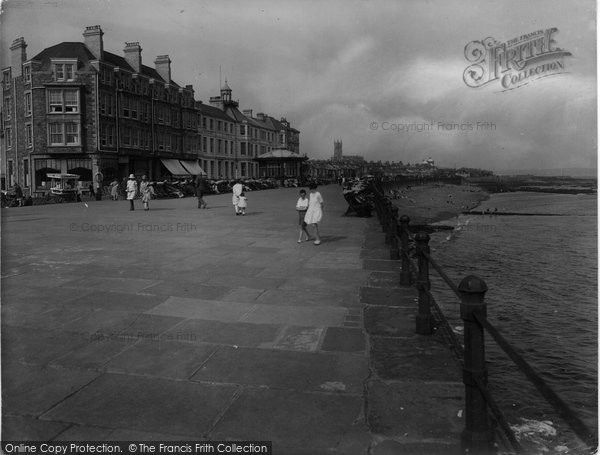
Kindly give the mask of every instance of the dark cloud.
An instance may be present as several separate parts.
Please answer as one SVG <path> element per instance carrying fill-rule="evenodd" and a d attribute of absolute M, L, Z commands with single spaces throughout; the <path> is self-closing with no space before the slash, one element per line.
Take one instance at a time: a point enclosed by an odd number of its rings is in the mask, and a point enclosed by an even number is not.
<path fill-rule="evenodd" d="M 193 83 L 198 98 L 205 100 L 218 92 L 220 77 L 227 78 L 241 107 L 288 118 L 301 132 L 301 150 L 313 158 L 331 157 L 334 139 L 343 138 L 345 154 L 362 154 L 368 159 L 418 161 L 431 155 L 441 165 L 470 165 L 498 169 L 596 166 L 596 105 L 595 3 L 590 0 L 574 3 L 563 0 L 525 2 L 434 0 L 420 2 L 404 1 L 292 1 L 222 2 L 123 0 L 60 0 L 51 4 L 18 0 L 6 0 L 2 6 L 2 66 L 7 66 L 8 46 L 15 36 L 25 36 L 30 56 L 59 41 L 79 41 L 86 25 L 101 24 L 105 33 L 105 48 L 120 54 L 125 41 L 141 41 L 144 63 L 152 65 L 156 55 L 168 53 L 173 61 L 173 75 L 179 83 Z M 537 81 L 515 91 L 499 93 L 499 84 L 475 89 L 465 86 L 461 76 L 467 64 L 463 54 L 466 43 L 490 36 L 502 41 L 548 27 L 557 27 L 556 42 L 574 55 L 566 60 L 568 73 Z M 463 124 L 489 121 L 496 128 L 488 130 L 449 130 L 437 127 L 439 123 Z M 383 125 L 434 125 L 429 131 L 382 130 Z M 372 121 L 381 126 L 377 131 L 370 128 Z"/>

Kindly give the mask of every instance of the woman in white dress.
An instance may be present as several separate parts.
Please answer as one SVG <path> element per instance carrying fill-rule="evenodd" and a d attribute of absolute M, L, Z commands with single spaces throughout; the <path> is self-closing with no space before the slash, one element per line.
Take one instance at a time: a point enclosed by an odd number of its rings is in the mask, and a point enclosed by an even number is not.
<path fill-rule="evenodd" d="M 127 184 L 126 193 L 127 191 L 127 198 L 130 202 L 130 211 L 134 211 L 134 200 L 136 196 L 138 191 L 138 187 L 137 182 L 135 179 L 135 175 L 130 173 L 129 178 Z"/>
<path fill-rule="evenodd" d="M 308 208 L 304 220 L 307 225 L 313 225 L 315 229 L 315 238 L 314 245 L 320 245 L 321 241 L 318 228 L 318 224 L 322 218 L 322 211 L 324 204 L 321 194 L 316 190 L 317 186 L 315 183 L 309 185 L 309 189 L 310 191 Z"/>

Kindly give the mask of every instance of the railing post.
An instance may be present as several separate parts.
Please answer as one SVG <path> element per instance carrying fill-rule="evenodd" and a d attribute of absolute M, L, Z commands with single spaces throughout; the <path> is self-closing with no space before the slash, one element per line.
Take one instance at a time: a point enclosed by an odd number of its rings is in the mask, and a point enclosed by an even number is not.
<path fill-rule="evenodd" d="M 416 317 L 416 334 L 429 335 L 432 333 L 432 319 L 430 309 L 430 298 L 429 291 L 430 287 L 429 274 L 429 264 L 428 260 L 422 253 L 429 254 L 430 250 L 429 245 L 430 236 L 425 232 L 421 231 L 415 235 L 416 246 L 416 250 L 418 258 L 418 277 L 417 281 L 418 297 L 418 313 Z"/>
<path fill-rule="evenodd" d="M 385 239 L 385 243 L 391 245 L 392 242 L 393 232 L 392 228 L 393 222 L 394 207 L 392 201 L 386 198 L 386 211 L 388 215 L 387 222 L 385 229 L 386 236 Z"/>
<path fill-rule="evenodd" d="M 494 434 L 489 422 L 487 407 L 484 396 L 477 384 L 475 379 L 479 379 L 482 385 L 487 385 L 487 372 L 485 366 L 484 328 L 476 321 L 475 317 L 486 318 L 487 308 L 484 298 L 487 288 L 486 283 L 477 276 L 471 275 L 464 278 L 458 286 L 461 296 L 460 313 L 464 323 L 464 357 L 463 380 L 465 387 L 466 406 L 465 413 L 466 425 L 461 438 L 464 445 L 474 454 L 489 454 L 493 453 Z"/>
<path fill-rule="evenodd" d="M 402 268 L 400 276 L 400 285 L 411 285 L 410 259 L 409 256 L 409 226 L 410 218 L 406 215 L 402 215 L 400 218 L 400 231 L 399 233 L 401 241 L 402 261 Z"/>
<path fill-rule="evenodd" d="M 382 228 L 382 232 L 386 233 L 385 242 L 386 244 L 389 243 L 389 227 L 391 216 L 391 201 L 386 197 L 384 197 L 383 206 L 384 218 Z"/>
<path fill-rule="evenodd" d="M 390 226 L 390 259 L 394 260 L 398 260 L 400 256 L 399 252 L 398 237 L 398 207 L 393 206 Z"/>

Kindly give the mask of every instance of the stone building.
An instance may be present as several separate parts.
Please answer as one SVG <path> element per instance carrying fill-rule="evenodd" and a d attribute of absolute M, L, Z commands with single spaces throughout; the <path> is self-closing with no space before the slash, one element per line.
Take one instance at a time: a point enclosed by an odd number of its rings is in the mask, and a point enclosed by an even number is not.
<path fill-rule="evenodd" d="M 64 42 L 45 49 L 29 61 L 26 57 L 24 38 L 13 41 L 11 67 L 3 70 L 3 110 L 5 138 L 6 179 L 8 187 L 17 180 L 30 193 L 43 192 L 48 188 L 47 172 L 79 174 L 84 189 L 93 181 L 121 179 L 132 173 L 157 178 L 168 172 L 161 160 L 166 159 L 185 160 L 193 168 L 199 155 L 198 117 L 192 86 L 182 87 L 171 79 L 171 62 L 168 55 L 157 56 L 153 68 L 142 64 L 142 50 L 138 42 L 126 43 L 122 57 L 104 50 L 101 26 L 90 26 L 83 32 L 84 42 Z"/>
<path fill-rule="evenodd" d="M 194 88 L 190 85 L 180 85 L 172 79 L 170 58 L 167 54 L 156 57 L 153 67 L 143 65 L 140 42 L 126 43 L 121 56 L 104 50 L 103 31 L 99 25 L 85 28 L 82 42 L 65 42 L 46 48 L 28 61 L 24 37 L 17 39 L 11 45 L 11 66 L 2 70 L 2 102 L 0 106 L 1 168 L 2 188 L 8 188 L 18 182 L 27 194 L 42 194 L 48 190 L 48 173 L 78 173 L 83 189 L 93 182 L 122 180 L 132 173 L 158 179 L 170 176 L 199 174 L 203 167 L 210 178 L 245 178 L 258 176 L 258 163 L 253 159 L 276 148 L 287 148 L 299 154 L 299 132 L 291 127 L 284 118 L 280 122 L 263 114 L 253 117 L 251 111 L 239 112 L 237 101 L 231 100 L 231 89 L 225 82 L 219 97 L 211 97 L 208 105 L 195 100 Z"/>

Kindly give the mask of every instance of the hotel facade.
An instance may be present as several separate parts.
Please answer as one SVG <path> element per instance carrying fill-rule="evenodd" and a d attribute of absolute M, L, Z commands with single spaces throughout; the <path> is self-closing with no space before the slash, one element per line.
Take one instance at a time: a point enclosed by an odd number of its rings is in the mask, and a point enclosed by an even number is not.
<path fill-rule="evenodd" d="M 26 194 L 35 195 L 47 192 L 49 185 L 47 173 L 64 173 L 79 174 L 82 188 L 125 178 L 132 173 L 139 177 L 145 174 L 152 180 L 196 175 L 203 170 L 209 178 L 220 179 L 268 177 L 268 169 L 260 166 L 260 156 L 281 148 L 299 156 L 299 133 L 283 118 L 279 120 L 261 113 L 253 116 L 251 110 L 240 111 L 227 82 L 221 88 L 219 96 L 210 97 L 208 105 L 196 99 L 192 85 L 181 85 L 173 80 L 169 55 L 158 55 L 152 67 L 142 64 L 142 49 L 139 42 L 126 43 L 121 56 L 104 50 L 102 28 L 97 25 L 85 28 L 82 42 L 64 42 L 45 49 L 31 59 L 27 59 L 25 38 L 16 39 L 11 46 L 11 66 L 2 70 L 2 104 L 0 108 L 1 168 L 2 190 L 19 183 Z M 296 177 L 301 168 L 289 166 L 289 177 Z"/>

